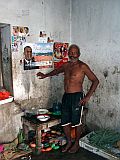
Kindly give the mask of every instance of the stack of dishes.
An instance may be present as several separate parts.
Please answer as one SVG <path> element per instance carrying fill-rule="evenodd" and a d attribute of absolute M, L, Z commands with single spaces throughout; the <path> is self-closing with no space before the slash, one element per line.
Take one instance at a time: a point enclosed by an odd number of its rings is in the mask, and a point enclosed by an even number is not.
<path fill-rule="evenodd" d="M 38 109 L 37 114 L 37 119 L 39 119 L 41 121 L 46 121 L 50 119 L 50 116 L 46 113 L 50 112 L 46 109 Z"/>
<path fill-rule="evenodd" d="M 38 109 L 37 112 L 37 114 L 47 114 L 49 111 L 46 109 Z"/>

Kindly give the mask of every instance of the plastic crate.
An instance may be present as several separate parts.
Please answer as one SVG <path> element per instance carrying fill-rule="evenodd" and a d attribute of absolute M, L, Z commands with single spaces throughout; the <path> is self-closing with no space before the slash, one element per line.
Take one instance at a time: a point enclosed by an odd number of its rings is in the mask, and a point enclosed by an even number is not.
<path fill-rule="evenodd" d="M 91 145 L 89 142 L 88 136 L 89 138 L 90 134 L 94 133 L 92 132 L 88 134 L 79 140 L 79 144 L 80 146 L 81 147 L 93 153 L 103 157 L 109 160 L 120 160 L 120 157 L 116 156 L 118 155 L 114 155 L 118 152 L 117 151 L 120 153 L 120 150 L 116 150 L 114 148 L 113 153 L 106 152 L 105 150 L 101 149 Z"/>

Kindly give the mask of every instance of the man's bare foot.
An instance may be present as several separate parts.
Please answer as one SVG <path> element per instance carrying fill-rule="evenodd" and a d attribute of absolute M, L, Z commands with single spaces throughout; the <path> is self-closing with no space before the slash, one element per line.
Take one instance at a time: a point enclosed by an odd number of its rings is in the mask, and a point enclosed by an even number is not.
<path fill-rule="evenodd" d="M 76 153 L 79 149 L 80 148 L 79 144 L 74 144 L 69 150 L 68 152 L 71 153 Z"/>
<path fill-rule="evenodd" d="M 68 151 L 72 145 L 72 142 L 68 142 L 68 143 L 62 150 L 63 153 Z"/>

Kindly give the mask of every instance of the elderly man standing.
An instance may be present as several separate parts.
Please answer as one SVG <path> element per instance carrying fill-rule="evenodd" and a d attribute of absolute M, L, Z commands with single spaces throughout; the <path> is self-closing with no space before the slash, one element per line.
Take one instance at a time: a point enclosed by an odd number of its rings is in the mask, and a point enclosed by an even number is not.
<path fill-rule="evenodd" d="M 60 73 L 64 73 L 64 88 L 65 92 L 62 99 L 62 110 L 61 123 L 63 127 L 63 129 L 67 139 L 67 145 L 63 148 L 62 152 L 66 152 L 73 153 L 77 152 L 79 148 L 79 141 L 81 134 L 82 127 L 81 118 L 82 118 L 83 108 L 93 94 L 97 87 L 99 83 L 99 81 L 95 74 L 93 73 L 87 64 L 79 60 L 80 53 L 80 49 L 79 48 L 76 44 L 72 44 L 69 48 L 68 52 L 69 60 L 69 61 L 64 64 L 60 67 L 46 74 L 44 74 L 40 72 L 37 73 L 37 76 L 41 79 L 59 74 Z M 85 76 L 89 77 L 88 78 L 92 83 L 88 91 L 84 97 L 83 88 L 83 84 Z M 71 135 L 71 127 L 75 127 L 76 138 L 74 144 L 72 144 Z"/>

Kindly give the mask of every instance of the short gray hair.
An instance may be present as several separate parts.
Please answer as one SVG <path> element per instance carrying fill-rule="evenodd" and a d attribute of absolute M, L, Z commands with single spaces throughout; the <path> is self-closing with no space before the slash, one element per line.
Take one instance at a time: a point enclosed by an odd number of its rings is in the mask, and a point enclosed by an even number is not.
<path fill-rule="evenodd" d="M 78 53 L 80 56 L 81 52 L 80 54 L 80 49 L 78 45 L 74 44 L 71 44 L 69 47 L 68 51 L 68 55 L 70 51 L 72 48 L 77 48 L 78 49 Z"/>

